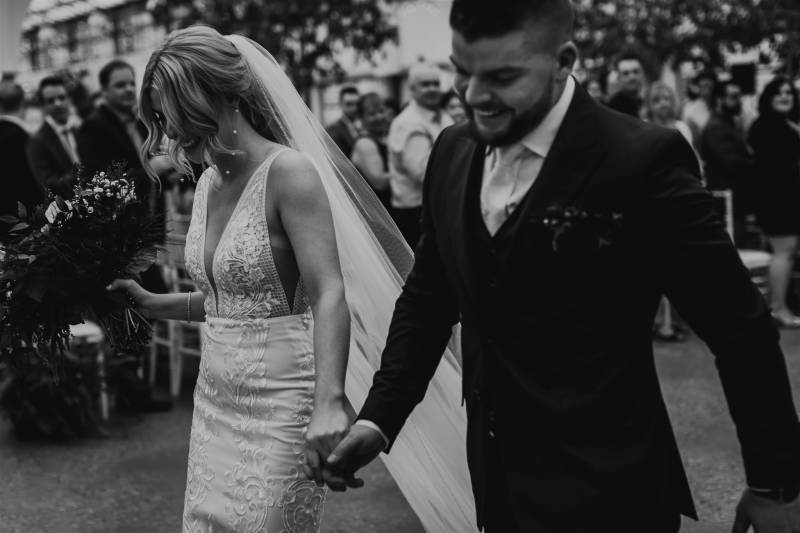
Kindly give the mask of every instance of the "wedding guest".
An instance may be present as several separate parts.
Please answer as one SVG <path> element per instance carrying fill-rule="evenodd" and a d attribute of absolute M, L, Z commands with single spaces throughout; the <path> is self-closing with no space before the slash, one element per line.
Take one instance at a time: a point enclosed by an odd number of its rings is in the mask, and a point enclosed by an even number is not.
<path fill-rule="evenodd" d="M 717 82 L 716 75 L 711 71 L 706 70 L 699 73 L 694 79 L 690 87 L 692 93 L 694 93 L 694 97 L 686 102 L 682 114 L 682 120 L 690 127 L 694 140 L 699 140 L 703 131 L 709 120 L 714 108 L 713 103 L 713 99 L 715 91 L 715 86 Z"/>
<path fill-rule="evenodd" d="M 26 149 L 27 158 L 34 176 L 40 184 L 54 193 L 66 198 L 72 198 L 73 176 L 72 172 L 73 166 L 80 163 L 75 135 L 75 125 L 71 119 L 70 103 L 65 84 L 61 77 L 49 76 L 41 80 L 38 90 L 38 96 L 41 102 L 45 116 L 42 126 L 29 140 Z"/>
<path fill-rule="evenodd" d="M 420 61 L 411 67 L 408 74 L 412 99 L 409 103 L 391 123 L 388 139 L 392 214 L 396 224 L 412 248 L 416 245 L 420 234 L 420 221 L 422 201 L 422 186 L 425 170 L 433 143 L 443 129 L 453 123 L 452 119 L 440 111 L 439 104 L 441 96 L 439 71 L 435 66 Z"/>
<path fill-rule="evenodd" d="M 601 78 L 594 76 L 590 76 L 582 82 L 582 86 L 590 96 L 600 103 L 605 102 L 606 98 L 606 90 Z"/>
<path fill-rule="evenodd" d="M 345 86 L 340 90 L 339 97 L 339 104 L 341 111 L 341 117 L 336 121 L 325 128 L 328 134 L 334 141 L 344 154 L 348 155 L 352 153 L 353 145 L 356 138 L 361 134 L 361 126 L 358 121 L 358 114 L 357 107 L 359 99 L 359 92 L 357 88 L 353 86 Z"/>
<path fill-rule="evenodd" d="M 21 86 L 13 81 L 7 80 L 0 82 L 0 159 L 4 166 L 4 171 L 0 177 L 0 216 L 18 214 L 18 202 L 29 210 L 44 200 L 44 191 L 33 176 L 25 151 L 30 136 L 23 120 L 25 95 Z M 11 224 L 0 222 L 0 242 L 4 241 Z"/>
<path fill-rule="evenodd" d="M 759 116 L 751 127 L 748 141 L 754 152 L 756 185 L 754 189 L 756 196 L 756 212 L 759 223 L 768 237 L 772 250 L 772 258 L 769 269 L 769 288 L 772 316 L 782 327 L 800 328 L 800 319 L 787 306 L 787 294 L 793 270 L 800 232 L 800 106 L 797 92 L 788 78 L 777 76 L 765 87 L 759 99 Z"/>
<path fill-rule="evenodd" d="M 742 108 L 741 89 L 736 83 L 727 81 L 717 84 L 715 97 L 716 109 L 703 131 L 700 141 L 700 155 L 704 163 L 707 186 L 710 190 L 731 190 L 733 195 L 734 240 L 739 239 L 744 232 L 746 216 L 752 211 L 752 201 L 748 198 L 753 178 L 753 161 L 749 148 L 746 143 L 741 121 Z"/>
<path fill-rule="evenodd" d="M 105 170 L 114 162 L 126 163 L 128 174 L 136 184 L 139 197 L 147 200 L 154 211 L 163 214 L 164 208 L 159 189 L 144 171 L 141 156 L 141 148 L 147 136 L 147 129 L 137 118 L 137 96 L 135 72 L 129 63 L 119 60 L 112 60 L 100 69 L 98 79 L 102 94 L 102 102 L 84 122 L 78 132 L 78 148 L 81 159 L 87 171 L 91 173 Z M 133 411 L 161 411 L 171 408 L 170 402 L 152 398 L 152 392 L 147 384 L 140 381 L 131 371 L 135 368 L 130 368 L 118 381 L 117 385 L 124 388 L 121 394 L 127 401 L 126 409 Z M 158 267 L 153 265 L 141 274 L 142 285 L 152 292 L 159 293 L 168 292 Z M 161 178 L 173 169 L 165 154 L 150 159 L 151 164 Z"/>
<path fill-rule="evenodd" d="M 442 96 L 440 107 L 443 111 L 449 115 L 455 124 L 460 124 L 466 122 L 467 118 L 462 101 L 456 92 L 452 88 Z"/>
<path fill-rule="evenodd" d="M 364 133 L 356 139 L 351 156 L 352 162 L 369 184 L 387 210 L 390 209 L 390 200 L 388 150 L 385 137 L 388 131 L 388 123 L 386 119 L 386 110 L 382 99 L 377 93 L 371 92 L 361 96 L 358 102 L 358 116 L 363 128 Z"/>
<path fill-rule="evenodd" d="M 661 126 L 677 130 L 690 144 L 693 144 L 693 135 L 688 125 L 683 121 L 678 119 L 678 107 L 676 94 L 670 86 L 663 82 L 658 81 L 652 84 L 647 92 L 645 112 L 645 116 L 649 121 Z"/>
<path fill-rule="evenodd" d="M 629 52 L 619 57 L 616 63 L 616 68 L 618 76 L 619 90 L 608 100 L 608 106 L 615 110 L 638 118 L 642 117 L 644 104 L 642 94 L 645 84 L 645 77 L 642 62 L 638 55 Z"/>

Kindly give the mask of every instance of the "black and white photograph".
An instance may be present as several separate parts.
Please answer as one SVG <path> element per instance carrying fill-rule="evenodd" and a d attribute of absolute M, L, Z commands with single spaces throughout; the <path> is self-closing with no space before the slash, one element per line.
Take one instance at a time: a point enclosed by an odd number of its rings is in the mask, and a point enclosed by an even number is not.
<path fill-rule="evenodd" d="M 800 221 L 800 2 L 794 0 L 0 0 L 0 533 L 800 533 Z"/>

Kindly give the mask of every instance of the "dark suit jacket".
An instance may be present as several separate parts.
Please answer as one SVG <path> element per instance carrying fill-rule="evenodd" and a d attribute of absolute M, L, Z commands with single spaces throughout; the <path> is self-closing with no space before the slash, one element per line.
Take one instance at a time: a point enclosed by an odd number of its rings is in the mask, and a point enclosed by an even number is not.
<path fill-rule="evenodd" d="M 88 173 L 93 173 L 106 170 L 112 162 L 126 162 L 129 169 L 134 170 L 140 176 L 143 172 L 142 165 L 137 148 L 128 134 L 124 125 L 113 111 L 105 105 L 101 105 L 90 116 L 85 119 L 78 132 L 77 140 L 79 153 L 81 161 Z M 143 140 L 147 139 L 147 130 L 141 122 L 137 122 L 137 127 Z"/>
<path fill-rule="evenodd" d="M 600 531 L 603 521 L 637 516 L 656 524 L 660 517 L 695 516 L 694 507 L 659 386 L 652 354 L 651 327 L 661 294 L 665 292 L 714 354 L 742 448 L 748 483 L 769 488 L 797 480 L 800 473 L 800 430 L 777 333 L 765 304 L 714 211 L 713 199 L 700 183 L 695 155 L 680 134 L 614 112 L 593 102 L 579 87 L 549 154 L 521 209 L 522 223 L 504 273 L 495 284 L 477 275 L 474 261 L 477 239 L 467 231 L 467 183 L 481 178 L 485 147 L 470 137 L 466 126 L 445 129 L 433 147 L 424 183 L 423 232 L 415 253 L 415 264 L 398 299 L 380 369 L 359 417 L 374 421 L 393 441 L 413 407 L 420 401 L 437 366 L 454 322 L 462 321 L 463 390 L 468 414 L 468 456 L 479 522 L 486 522 L 487 448 L 493 433 L 510 495 L 508 507 L 523 532 L 543 516 L 559 525 L 555 532 Z M 553 233 L 541 223 L 545 210 L 555 204 L 575 206 L 588 213 L 623 216 L 608 245 L 553 249 Z M 486 381 L 486 368 L 498 378 Z"/>
<path fill-rule="evenodd" d="M 44 122 L 40 129 L 29 139 L 26 152 L 29 163 L 34 176 L 40 184 L 55 193 L 67 198 L 72 197 L 73 176 L 72 172 L 73 164 L 58 135 L 53 129 L 48 122 Z"/>
<path fill-rule="evenodd" d="M 326 129 L 328 134 L 337 145 L 346 157 L 350 158 L 352 154 L 352 150 L 356 139 L 352 134 L 342 118 L 329 125 Z"/>
<path fill-rule="evenodd" d="M 0 159 L 3 163 L 4 169 L 0 184 L 0 215 L 17 215 L 19 201 L 29 210 L 35 205 L 44 202 L 44 191 L 34 177 L 27 159 L 25 151 L 30 136 L 23 128 L 13 122 L 0 119 Z M 0 241 L 4 236 L 9 226 L 0 222 Z"/>
<path fill-rule="evenodd" d="M 747 145 L 743 132 L 737 130 L 730 119 L 715 112 L 710 119 L 701 136 L 700 143 L 700 154 L 705 164 L 706 176 L 709 188 L 713 190 L 732 189 L 737 192 L 752 179 L 753 165 L 753 160 Z"/>

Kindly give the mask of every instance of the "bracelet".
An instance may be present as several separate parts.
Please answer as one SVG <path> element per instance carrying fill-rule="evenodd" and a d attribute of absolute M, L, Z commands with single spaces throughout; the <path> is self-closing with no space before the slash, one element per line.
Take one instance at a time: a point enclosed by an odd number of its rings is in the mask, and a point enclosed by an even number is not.
<path fill-rule="evenodd" d="M 191 301 L 192 293 L 191 291 L 187 291 L 187 305 L 186 324 L 191 323 Z"/>

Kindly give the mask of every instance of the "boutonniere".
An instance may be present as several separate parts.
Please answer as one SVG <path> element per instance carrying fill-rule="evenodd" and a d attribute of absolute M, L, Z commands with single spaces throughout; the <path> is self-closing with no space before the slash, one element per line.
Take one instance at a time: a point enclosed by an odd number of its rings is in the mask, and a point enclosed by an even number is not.
<path fill-rule="evenodd" d="M 534 216 L 534 221 L 542 225 L 551 235 L 552 250 L 556 252 L 564 248 L 600 249 L 610 246 L 621 227 L 622 219 L 622 214 L 614 212 L 608 213 L 594 213 L 588 212 L 575 206 L 566 206 L 559 204 L 554 204 L 546 208 L 543 215 Z"/>

